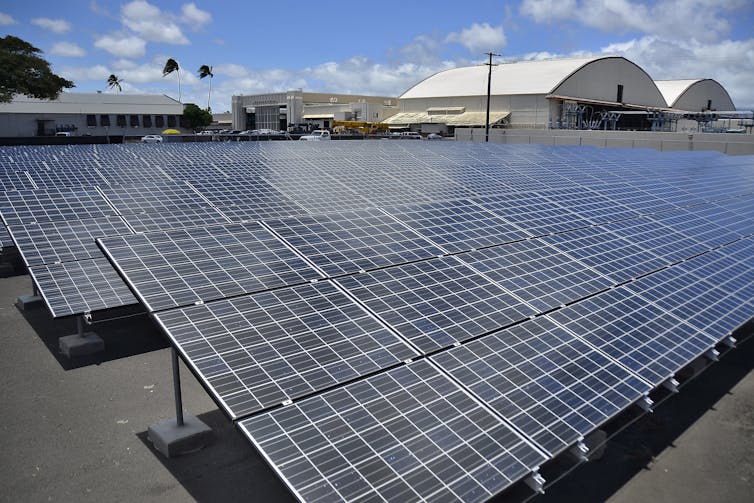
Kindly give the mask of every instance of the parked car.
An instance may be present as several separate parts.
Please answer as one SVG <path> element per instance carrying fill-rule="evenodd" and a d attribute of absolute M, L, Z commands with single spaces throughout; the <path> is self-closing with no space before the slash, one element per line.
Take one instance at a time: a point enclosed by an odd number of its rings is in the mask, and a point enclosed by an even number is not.
<path fill-rule="evenodd" d="M 73 136 L 73 134 L 72 132 L 64 131 L 59 131 L 61 132 L 56 132 L 55 136 L 60 137 L 68 137 Z"/>
<path fill-rule="evenodd" d="M 435 133 L 431 133 L 425 138 L 428 140 L 441 140 L 443 139 L 442 135 Z"/>
<path fill-rule="evenodd" d="M 299 140 L 308 141 L 316 141 L 331 140 L 331 136 L 329 130 L 315 130 L 308 134 L 309 135 L 304 135 L 299 138 Z"/>
<path fill-rule="evenodd" d="M 403 139 L 421 140 L 424 138 L 417 132 L 402 132 L 400 138 Z"/>
<path fill-rule="evenodd" d="M 161 135 L 146 135 L 141 138 L 141 142 L 144 143 L 162 143 L 163 139 Z"/>

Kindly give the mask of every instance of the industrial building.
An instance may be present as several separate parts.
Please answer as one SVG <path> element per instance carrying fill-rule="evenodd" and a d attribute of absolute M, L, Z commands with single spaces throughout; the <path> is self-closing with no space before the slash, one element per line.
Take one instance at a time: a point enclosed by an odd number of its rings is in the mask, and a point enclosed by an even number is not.
<path fill-rule="evenodd" d="M 664 115 L 677 116 L 679 109 L 696 112 L 703 109 L 736 110 L 728 94 L 720 84 L 710 79 L 690 81 L 655 81 L 638 65 L 620 56 L 590 57 L 504 63 L 493 66 L 491 72 L 490 123 L 491 127 L 526 128 L 568 128 L 585 129 L 609 125 L 611 129 L 648 130 L 669 122 Z M 484 127 L 486 118 L 488 65 L 449 69 L 433 75 L 413 86 L 399 97 L 400 112 L 385 120 L 392 128 L 408 128 L 425 132 L 452 132 L 457 127 Z"/>
<path fill-rule="evenodd" d="M 0 136 L 9 137 L 53 136 L 58 133 L 67 133 L 75 136 L 88 135 L 135 135 L 158 134 L 167 128 L 178 128 L 183 111 L 183 104 L 165 95 L 124 94 L 99 93 L 74 93 L 64 92 L 55 100 L 43 100 L 17 94 L 10 103 L 0 103 Z"/>
<path fill-rule="evenodd" d="M 264 129 L 285 130 L 292 126 L 303 125 L 309 129 L 324 128 L 331 128 L 334 121 L 349 121 L 380 122 L 398 112 L 397 98 L 393 97 L 305 92 L 299 89 L 283 92 L 252 95 L 240 95 L 232 97 L 232 129 L 245 130 Z"/>

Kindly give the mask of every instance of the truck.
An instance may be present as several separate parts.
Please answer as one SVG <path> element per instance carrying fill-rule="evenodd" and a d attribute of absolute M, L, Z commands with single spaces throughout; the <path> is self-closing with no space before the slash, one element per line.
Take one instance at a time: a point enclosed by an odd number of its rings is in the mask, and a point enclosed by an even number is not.
<path fill-rule="evenodd" d="M 298 140 L 307 141 L 322 141 L 331 140 L 331 136 L 329 130 L 315 130 L 310 133 L 306 135 L 301 136 Z"/>

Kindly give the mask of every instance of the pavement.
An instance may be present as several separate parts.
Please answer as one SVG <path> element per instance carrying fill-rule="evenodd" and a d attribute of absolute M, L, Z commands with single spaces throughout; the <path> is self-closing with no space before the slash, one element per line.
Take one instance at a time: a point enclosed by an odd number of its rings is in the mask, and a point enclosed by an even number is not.
<path fill-rule="evenodd" d="M 94 330 L 106 341 L 105 353 L 71 361 L 58 353 L 57 338 L 75 332 L 75 320 L 52 320 L 45 308 L 21 311 L 14 305 L 16 296 L 32 292 L 29 276 L 14 276 L 0 279 L 0 501 L 15 502 L 121 502 L 245 501 L 282 502 L 294 501 L 290 493 L 184 366 L 181 370 L 184 411 L 196 415 L 213 429 L 213 442 L 202 451 L 174 459 L 164 459 L 145 438 L 150 424 L 175 416 L 170 353 L 167 342 L 144 315 L 94 325 Z M 532 501 L 537 503 L 567 501 L 624 503 L 642 501 L 695 503 L 713 501 L 754 502 L 754 342 L 749 341 L 732 351 L 660 406 L 654 414 L 639 418 L 610 441 L 602 459 L 582 465 Z"/>

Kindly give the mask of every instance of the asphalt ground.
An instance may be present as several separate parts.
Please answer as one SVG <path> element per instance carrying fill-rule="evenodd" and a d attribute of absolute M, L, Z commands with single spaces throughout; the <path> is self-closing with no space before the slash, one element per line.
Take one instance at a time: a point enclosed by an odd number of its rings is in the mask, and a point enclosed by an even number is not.
<path fill-rule="evenodd" d="M 29 276 L 14 276 L 0 279 L 0 502 L 69 502 L 178 502 L 293 501 L 283 484 L 215 404 L 192 375 L 182 366 L 183 407 L 213 428 L 213 442 L 201 452 L 167 460 L 152 448 L 145 435 L 149 425 L 175 415 L 170 354 L 167 342 L 144 315 L 98 324 L 93 328 L 106 342 L 106 352 L 90 357 L 69 360 L 57 351 L 57 337 L 76 332 L 75 320 L 53 321 L 44 308 L 21 311 L 14 305 L 16 296 L 32 292 Z M 659 406 L 652 415 L 625 414 L 623 423 L 634 421 L 609 441 L 603 458 L 582 465 L 531 501 L 540 502 L 703 502 L 718 501 L 751 503 L 754 499 L 754 342 L 747 340 Z M 499 500 L 506 500 L 528 493 L 519 488 Z M 560 471 L 542 469 L 550 479 Z"/>

